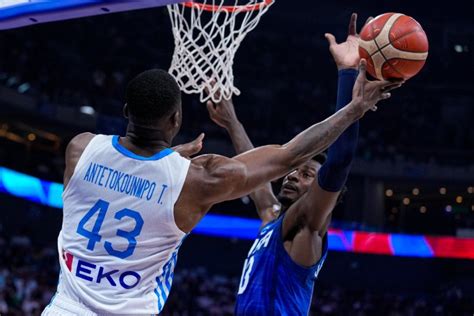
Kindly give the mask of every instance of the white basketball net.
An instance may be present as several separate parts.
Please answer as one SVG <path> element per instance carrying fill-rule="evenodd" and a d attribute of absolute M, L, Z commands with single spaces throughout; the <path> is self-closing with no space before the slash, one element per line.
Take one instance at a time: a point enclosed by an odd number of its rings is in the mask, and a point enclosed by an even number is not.
<path fill-rule="evenodd" d="M 275 1 L 273 0 L 243 0 L 247 3 L 242 4 L 242 0 L 233 0 L 234 6 L 224 6 L 224 0 L 202 0 L 198 3 L 174 4 L 168 6 L 175 42 L 175 49 L 169 73 L 175 77 L 182 91 L 190 94 L 199 93 L 201 102 L 205 102 L 210 99 L 217 103 L 224 99 L 228 100 L 234 95 L 240 95 L 240 91 L 234 86 L 233 63 L 235 54 L 247 34 L 257 26 L 261 17 Z"/>

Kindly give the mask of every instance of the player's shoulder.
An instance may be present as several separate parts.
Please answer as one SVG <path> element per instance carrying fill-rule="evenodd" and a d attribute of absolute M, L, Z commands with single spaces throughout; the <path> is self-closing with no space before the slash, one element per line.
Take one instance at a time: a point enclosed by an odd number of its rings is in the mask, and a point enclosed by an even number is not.
<path fill-rule="evenodd" d="M 88 132 L 84 132 L 84 133 L 79 134 L 72 138 L 68 145 L 66 149 L 66 153 L 73 154 L 71 153 L 78 152 L 82 152 L 96 135 L 92 133 Z"/>
<path fill-rule="evenodd" d="M 69 143 L 71 145 L 78 145 L 86 143 L 88 144 L 96 135 L 96 134 L 88 132 L 83 132 L 85 133 L 81 133 L 73 137 Z"/>
<path fill-rule="evenodd" d="M 237 160 L 219 155 L 209 154 L 205 154 L 192 159 L 188 173 L 187 182 L 199 185 L 200 190 L 214 192 L 229 192 L 236 183 L 245 181 L 246 171 L 245 166 Z"/>
<path fill-rule="evenodd" d="M 206 168 L 213 165 L 214 164 L 226 161 L 230 159 L 230 158 L 223 156 L 215 154 L 204 154 L 195 157 L 191 159 L 191 166 L 193 166 L 197 168 Z"/>

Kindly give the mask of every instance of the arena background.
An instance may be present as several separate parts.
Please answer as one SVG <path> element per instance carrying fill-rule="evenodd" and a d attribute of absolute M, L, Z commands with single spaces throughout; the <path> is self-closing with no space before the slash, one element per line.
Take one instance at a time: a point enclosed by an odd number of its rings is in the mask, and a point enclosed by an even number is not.
<path fill-rule="evenodd" d="M 369 114 L 362 120 L 360 142 L 344 201 L 334 212 L 333 228 L 353 231 L 452 237 L 452 243 L 474 237 L 474 100 L 473 93 L 474 7 L 472 1 L 451 1 L 442 5 L 429 1 L 337 1 L 325 2 L 277 0 L 256 30 L 250 33 L 237 54 L 235 65 L 236 83 L 243 95 L 234 99 L 238 114 L 255 144 L 282 143 L 312 123 L 322 120 L 332 112 L 335 101 L 337 74 L 323 34 L 332 31 L 340 41 L 345 37 L 350 13 L 358 11 L 361 23 L 369 16 L 389 12 L 401 12 L 414 17 L 421 23 L 430 40 L 430 53 L 425 69 L 380 106 L 379 112 Z M 52 23 L 0 32 L 0 166 L 51 182 L 62 183 L 65 146 L 75 134 L 86 131 L 122 135 L 127 122 L 121 117 L 125 84 L 137 73 L 152 67 L 168 69 L 173 51 L 173 41 L 166 9 L 156 8 Z M 461 248 L 449 254 L 465 259 L 438 258 L 436 253 L 423 258 L 330 251 L 315 288 L 312 311 L 313 315 L 474 315 L 474 265 L 472 249 Z M 58 274 L 56 241 L 62 218 L 61 209 L 12 195 L 4 187 L 0 194 L 0 315 L 38 315 L 54 293 Z M 173 289 L 163 315 L 231 315 L 237 283 L 251 240 L 194 234 L 187 239 L 181 250 Z M 186 96 L 184 100 L 184 122 L 177 143 L 191 140 L 201 132 L 207 133 L 203 151 L 233 156 L 232 145 L 225 131 L 213 124 L 198 97 Z M 253 204 L 245 198 L 215 206 L 211 213 L 256 219 Z"/>

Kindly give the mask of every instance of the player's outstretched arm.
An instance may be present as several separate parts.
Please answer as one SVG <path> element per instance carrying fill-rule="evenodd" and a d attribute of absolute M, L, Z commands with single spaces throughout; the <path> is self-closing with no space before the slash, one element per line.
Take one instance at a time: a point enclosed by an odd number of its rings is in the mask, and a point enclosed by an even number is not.
<path fill-rule="evenodd" d="M 283 226 L 283 234 L 292 231 L 298 225 L 305 225 L 312 231 L 318 231 L 321 235 L 325 235 L 328 225 L 328 216 L 332 211 L 344 186 L 349 173 L 351 164 L 356 151 L 359 131 L 359 122 L 355 122 L 330 146 L 327 160 L 318 172 L 318 178 L 305 196 L 298 202 L 291 207 L 285 215 Z M 336 64 L 338 71 L 338 83 L 336 111 L 340 110 L 350 101 L 353 88 L 357 75 L 357 65 L 360 61 L 358 49 L 358 35 L 356 31 L 357 14 L 353 13 L 350 20 L 346 41 L 338 44 L 334 36 L 328 33 L 324 34 L 329 44 L 329 50 Z"/>
<path fill-rule="evenodd" d="M 390 97 L 389 91 L 401 85 L 400 84 L 386 81 L 369 82 L 366 77 L 366 61 L 362 60 L 360 64 L 359 73 L 353 92 L 352 101 L 345 107 L 327 119 L 312 126 L 299 134 L 285 145 L 263 146 L 237 156 L 232 159 L 213 155 L 201 156 L 193 159 L 180 197 L 175 206 L 175 218 L 178 225 L 183 231 L 190 231 L 199 221 L 213 204 L 237 198 L 249 194 L 268 182 L 279 178 L 324 150 L 341 135 L 343 131 L 360 118 L 379 101 Z"/>
<path fill-rule="evenodd" d="M 318 171 L 318 175 L 313 184 L 305 195 L 291 205 L 285 215 L 283 223 L 283 236 L 287 236 L 287 234 L 295 229 L 301 229 L 303 225 L 313 232 L 316 231 L 322 236 L 326 233 L 328 226 L 327 220 L 335 206 L 339 197 L 341 191 L 345 185 L 356 150 L 359 130 L 359 122 L 355 122 L 348 128 L 341 135 L 329 148 L 326 162 L 322 166 Z M 356 77 L 355 70 L 346 69 L 339 71 L 338 86 L 338 94 L 336 106 L 336 110 L 340 109 L 350 97 L 350 93 Z"/>
<path fill-rule="evenodd" d="M 254 149 L 254 147 L 244 127 L 239 120 L 236 114 L 232 100 L 228 100 L 222 99 L 222 101 L 216 104 L 211 101 L 207 101 L 207 108 L 211 119 L 218 125 L 227 131 L 231 139 L 234 148 L 237 154 L 241 154 L 247 151 Z M 259 189 L 251 193 L 250 196 L 254 202 L 259 216 L 264 224 L 274 220 L 276 216 L 275 212 L 273 211 L 274 205 L 279 205 L 278 201 L 272 191 L 271 182 L 265 184 Z"/>

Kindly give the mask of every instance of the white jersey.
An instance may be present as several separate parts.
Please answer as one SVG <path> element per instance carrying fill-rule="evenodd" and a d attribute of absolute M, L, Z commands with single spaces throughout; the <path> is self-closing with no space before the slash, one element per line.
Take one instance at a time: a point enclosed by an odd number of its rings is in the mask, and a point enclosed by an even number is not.
<path fill-rule="evenodd" d="M 149 158 L 138 156 L 119 144 L 117 136 L 98 135 L 93 138 L 84 151 L 63 194 L 64 209 L 62 230 L 58 238 L 61 271 L 57 294 L 62 300 L 73 301 L 96 314 L 130 314 L 134 315 L 159 313 L 163 308 L 172 284 L 173 274 L 179 248 L 186 234 L 177 227 L 174 218 L 174 205 L 180 194 L 191 162 L 169 148 Z"/>

